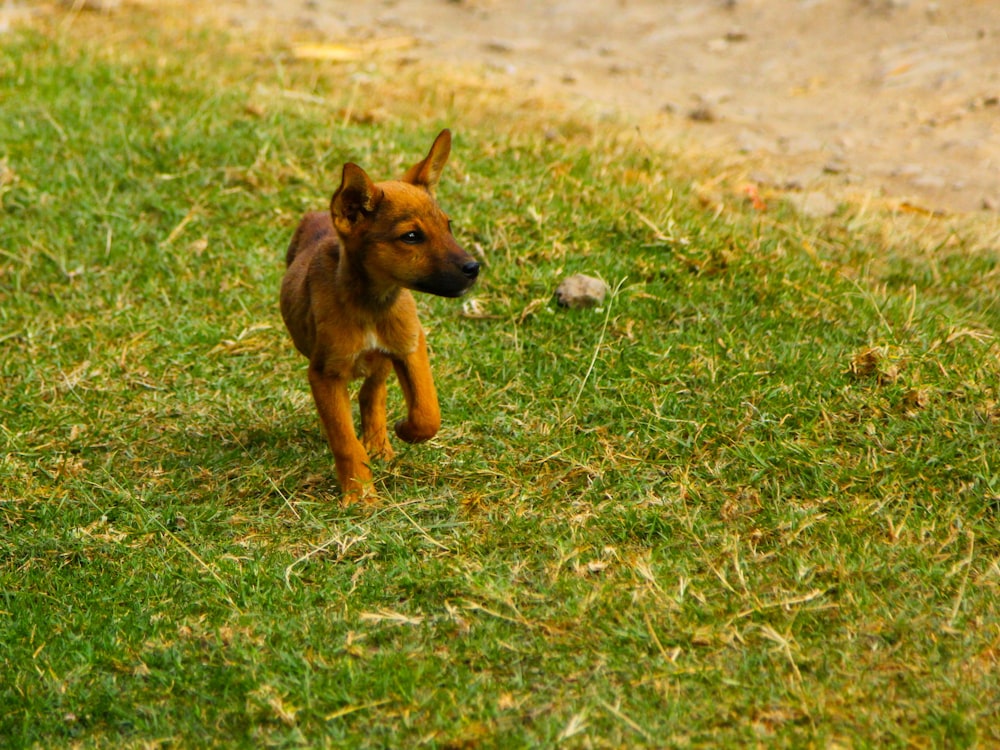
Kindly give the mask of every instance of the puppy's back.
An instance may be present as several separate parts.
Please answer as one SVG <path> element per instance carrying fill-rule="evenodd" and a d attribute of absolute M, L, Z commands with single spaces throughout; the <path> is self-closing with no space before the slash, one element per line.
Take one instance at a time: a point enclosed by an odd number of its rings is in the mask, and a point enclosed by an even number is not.
<path fill-rule="evenodd" d="M 310 268 L 317 265 L 316 281 L 320 286 L 331 283 L 339 260 L 340 244 L 329 213 L 313 212 L 305 215 L 294 233 L 286 253 L 286 271 L 282 280 L 280 296 L 280 311 L 297 349 L 306 356 L 311 358 L 315 343 L 316 327 L 313 315 L 313 292 L 310 281 Z"/>
<path fill-rule="evenodd" d="M 335 245 L 339 244 L 337 240 L 331 217 L 328 212 L 310 212 L 304 216 L 292 237 L 285 257 L 286 267 L 290 266 L 301 251 L 306 248 L 317 245 L 326 244 L 332 241 Z"/>

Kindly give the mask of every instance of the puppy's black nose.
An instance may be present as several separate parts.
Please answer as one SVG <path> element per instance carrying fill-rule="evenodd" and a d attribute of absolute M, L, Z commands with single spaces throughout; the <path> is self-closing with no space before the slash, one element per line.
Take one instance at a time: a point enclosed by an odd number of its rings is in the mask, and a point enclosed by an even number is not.
<path fill-rule="evenodd" d="M 478 275 L 480 266 L 478 262 L 470 261 L 462 266 L 462 271 L 467 278 L 471 280 L 476 279 Z"/>

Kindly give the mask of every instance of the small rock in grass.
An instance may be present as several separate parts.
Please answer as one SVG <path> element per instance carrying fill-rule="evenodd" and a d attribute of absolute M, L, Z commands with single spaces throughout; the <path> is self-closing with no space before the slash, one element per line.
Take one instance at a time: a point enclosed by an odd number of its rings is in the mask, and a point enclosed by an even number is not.
<path fill-rule="evenodd" d="M 583 274 L 577 274 L 566 278 L 562 281 L 556 291 L 558 302 L 561 306 L 575 309 L 579 308 L 592 307 L 602 304 L 610 287 L 602 280 Z"/>

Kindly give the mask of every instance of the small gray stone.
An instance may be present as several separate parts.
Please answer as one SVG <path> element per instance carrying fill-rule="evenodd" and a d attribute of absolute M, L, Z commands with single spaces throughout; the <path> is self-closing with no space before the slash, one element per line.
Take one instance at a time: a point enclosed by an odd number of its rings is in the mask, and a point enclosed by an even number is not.
<path fill-rule="evenodd" d="M 577 308 L 592 307 L 602 304 L 609 290 L 608 285 L 602 280 L 582 274 L 577 274 L 566 278 L 562 281 L 556 291 L 558 303 L 562 306 L 575 309 Z"/>

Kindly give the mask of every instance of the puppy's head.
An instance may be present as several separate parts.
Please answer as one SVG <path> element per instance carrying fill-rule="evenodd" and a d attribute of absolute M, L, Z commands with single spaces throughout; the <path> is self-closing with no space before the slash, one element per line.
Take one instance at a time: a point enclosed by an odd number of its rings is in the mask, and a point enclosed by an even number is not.
<path fill-rule="evenodd" d="M 332 197 L 331 208 L 334 225 L 343 242 L 346 253 L 373 280 L 446 297 L 459 297 L 471 287 L 479 273 L 479 263 L 458 244 L 452 234 L 449 220 L 436 201 L 434 192 L 450 153 L 451 131 L 445 130 L 439 134 L 426 158 L 409 169 L 401 180 L 374 184 L 363 169 L 354 164 L 345 164 L 341 185 Z"/>

